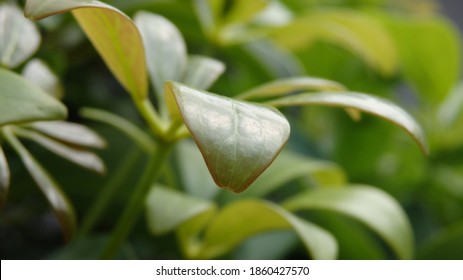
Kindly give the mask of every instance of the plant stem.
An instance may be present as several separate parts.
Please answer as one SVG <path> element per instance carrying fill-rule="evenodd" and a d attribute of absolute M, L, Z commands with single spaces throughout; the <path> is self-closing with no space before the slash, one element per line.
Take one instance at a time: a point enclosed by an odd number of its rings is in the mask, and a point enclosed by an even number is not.
<path fill-rule="evenodd" d="M 163 137 L 165 134 L 165 125 L 163 121 L 159 116 L 157 112 L 148 98 L 146 98 L 142 100 L 136 99 L 134 99 L 134 102 L 138 110 L 148 124 L 148 125 L 154 134 L 159 137 Z"/>
<path fill-rule="evenodd" d="M 107 208 L 110 202 L 124 181 L 124 179 L 128 176 L 134 165 L 139 159 L 142 154 L 138 147 L 134 146 L 130 150 L 125 157 L 124 161 L 121 162 L 114 171 L 113 174 L 114 174 L 108 182 L 104 185 L 99 194 L 97 198 L 93 203 L 91 207 L 86 214 L 80 227 L 80 229 L 77 234 L 77 238 L 81 238 L 86 236 L 93 228 Z"/>
<path fill-rule="evenodd" d="M 136 222 L 138 217 L 145 205 L 145 199 L 147 194 L 160 174 L 161 168 L 166 161 L 175 142 L 159 142 L 157 147 L 153 154 L 150 157 L 149 162 L 144 171 L 143 175 L 135 189 L 120 219 L 119 219 L 115 229 L 104 249 L 100 257 L 102 259 L 110 259 L 114 258 L 122 244 L 123 244 Z"/>

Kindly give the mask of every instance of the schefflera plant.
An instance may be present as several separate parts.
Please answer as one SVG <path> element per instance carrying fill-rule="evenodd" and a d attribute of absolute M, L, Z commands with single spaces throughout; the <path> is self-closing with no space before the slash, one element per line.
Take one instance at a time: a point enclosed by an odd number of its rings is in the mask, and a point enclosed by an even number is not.
<path fill-rule="evenodd" d="M 45 63 L 38 59 L 32 59 L 25 64 L 21 74 L 12 71 L 25 63 L 33 55 L 40 45 L 41 37 L 35 25 L 24 17 L 21 11 L 17 6 L 5 3 L 0 5 L 0 81 L 0 209 L 6 203 L 11 177 L 6 156 L 3 149 L 8 145 L 15 151 L 47 200 L 60 224 L 66 241 L 71 240 L 76 229 L 76 219 L 72 205 L 60 186 L 36 158 L 29 151 L 20 139 L 30 140 L 63 158 L 83 167 L 101 174 L 105 172 L 105 165 L 101 159 L 86 148 L 101 148 L 105 147 L 105 141 L 89 128 L 79 124 L 63 121 L 67 116 L 67 110 L 60 100 L 63 92 L 58 79 L 51 71 Z"/>
<path fill-rule="evenodd" d="M 151 156 L 143 174 L 101 255 L 102 258 L 113 258 L 132 228 L 146 201 L 149 227 L 155 234 L 176 230 L 186 258 L 214 258 L 228 252 L 245 239 L 260 232 L 282 229 L 293 229 L 301 239 L 313 258 L 331 259 L 337 256 L 337 246 L 334 237 L 324 229 L 297 216 L 291 212 L 306 209 L 331 210 L 355 218 L 379 234 L 394 250 L 399 258 L 410 258 L 412 254 L 412 235 L 410 226 L 401 208 L 390 196 L 372 187 L 356 186 L 340 189 L 329 189 L 306 193 L 285 202 L 281 205 L 261 199 L 237 200 L 219 211 L 213 202 L 159 186 L 156 182 L 174 144 L 191 135 L 200 151 L 214 182 L 220 187 L 239 193 L 247 189 L 275 159 L 289 138 L 290 125 L 278 107 L 316 105 L 342 107 L 354 118 L 359 118 L 360 112 L 370 113 L 390 121 L 410 134 L 426 153 L 426 142 L 421 128 L 408 113 L 389 101 L 366 94 L 349 92 L 336 82 L 310 77 L 289 78 L 268 83 L 231 98 L 204 91 L 215 81 L 225 68 L 217 60 L 196 56 L 187 57 L 185 44 L 178 30 L 166 18 L 146 12 L 137 13 L 134 21 L 112 6 L 96 1 L 29 0 L 26 4 L 26 15 L 33 20 L 70 10 L 111 71 L 129 93 L 136 107 L 147 123 L 154 137 L 149 136 L 132 124 L 113 115 L 93 109 L 84 111 L 85 116 L 104 121 L 121 129 L 131 137 Z M 152 104 L 148 95 L 148 75 L 156 91 L 157 107 Z M 308 164 L 296 173 L 306 172 L 316 173 Z M 343 178 L 336 183 L 347 186 Z M 262 194 L 270 191 L 260 189 Z"/>

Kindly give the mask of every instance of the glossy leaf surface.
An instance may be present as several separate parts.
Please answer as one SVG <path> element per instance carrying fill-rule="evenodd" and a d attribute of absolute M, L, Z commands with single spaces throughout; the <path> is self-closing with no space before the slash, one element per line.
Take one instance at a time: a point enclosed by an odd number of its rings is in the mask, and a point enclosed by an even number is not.
<path fill-rule="evenodd" d="M 106 141 L 97 134 L 97 133 L 83 125 L 64 121 L 51 121 L 49 122 L 36 122 L 28 124 L 27 126 L 33 129 L 51 137 L 60 141 L 66 142 L 74 145 L 97 148 L 104 148 L 106 145 Z"/>
<path fill-rule="evenodd" d="M 3 3 L 0 6 L 0 65 L 4 65 L 9 68 L 14 68 L 22 63 L 30 57 L 37 49 L 40 43 L 40 35 L 34 24 L 28 20 L 24 18 L 23 13 L 16 6 Z"/>
<path fill-rule="evenodd" d="M 134 21 L 141 33 L 146 53 L 146 58 L 151 81 L 155 88 L 159 98 L 163 99 L 164 81 L 171 80 L 179 81 L 183 75 L 186 67 L 187 61 L 186 45 L 180 32 L 174 24 L 162 16 L 147 12 L 138 12 L 135 16 Z"/>
<path fill-rule="evenodd" d="M 43 120 L 65 119 L 67 112 L 66 107 L 58 101 L 22 77 L 8 70 L 0 69 L 0 126 L 7 124 Z"/>
<path fill-rule="evenodd" d="M 73 207 L 66 196 L 54 180 L 41 165 L 18 140 L 11 131 L 10 129 L 5 129 L 4 134 L 7 140 L 18 154 L 30 174 L 41 190 L 54 212 L 60 223 L 65 240 L 67 241 L 71 240 L 75 230 L 76 224 L 76 220 Z"/>
<path fill-rule="evenodd" d="M 225 97 L 193 89 L 179 83 L 169 82 L 167 85 L 170 90 L 171 99 L 170 104 L 171 112 L 175 115 L 180 114 L 175 110 L 180 111 L 185 123 L 200 149 L 212 176 L 217 185 L 237 193 L 245 190 L 272 162 L 288 139 L 290 131 L 289 124 L 282 114 L 273 108 L 251 103 L 238 101 Z"/>
<path fill-rule="evenodd" d="M 412 257 L 413 253 L 413 235 L 411 226 L 404 211 L 398 203 L 388 194 L 376 188 L 365 186 L 348 186 L 350 187 L 339 189 L 321 189 L 300 194 L 284 203 L 284 207 L 290 211 L 311 210 L 322 210 L 333 211 L 350 217 L 364 224 L 384 239 L 394 251 L 399 258 L 404 259 L 408 259 Z"/>
<path fill-rule="evenodd" d="M 268 231 L 275 230 L 290 229 L 294 230 L 302 241 L 311 256 L 315 259 L 334 259 L 337 254 L 337 245 L 335 240 L 332 235 L 319 227 L 307 221 L 301 219 L 286 211 L 275 204 L 268 202 L 257 200 L 242 200 L 229 205 L 222 210 L 214 219 L 205 231 L 201 258 L 210 258 L 217 257 L 229 251 L 251 236 Z"/>
<path fill-rule="evenodd" d="M 6 200 L 8 193 L 10 181 L 10 172 L 7 161 L 5 155 L 1 146 L 0 147 L 0 211 L 6 201 Z"/>
<path fill-rule="evenodd" d="M 84 150 L 75 148 L 64 144 L 53 139 L 36 132 L 25 129 L 15 128 L 14 130 L 17 135 L 27 138 L 35 142 L 54 153 L 80 166 L 101 174 L 105 173 L 105 166 L 102 160 L 95 154 L 89 151 Z"/>
<path fill-rule="evenodd" d="M 208 57 L 197 55 L 191 55 L 188 59 L 188 63 L 182 82 L 194 88 L 206 90 L 218 79 L 225 69 L 225 65 L 221 62 L 217 60 Z"/>
<path fill-rule="evenodd" d="M 26 64 L 21 74 L 27 79 L 41 88 L 42 90 L 60 100 L 63 96 L 63 89 L 60 82 L 58 78 L 45 63 L 38 59 L 33 59 Z"/>
<path fill-rule="evenodd" d="M 268 104 L 278 107 L 286 106 L 307 105 L 321 105 L 356 109 L 366 113 L 372 114 L 384 119 L 404 129 L 418 144 L 424 153 L 428 153 L 428 148 L 426 139 L 423 131 L 419 124 L 415 121 L 413 117 L 404 110 L 391 102 L 385 99 L 361 93 L 345 92 L 335 92 L 333 93 L 326 92 L 322 93 L 313 93 L 301 94 L 293 96 L 285 97 L 268 102 Z"/>
<path fill-rule="evenodd" d="M 139 32 L 132 20 L 123 13 L 115 8 L 99 1 L 79 0 L 60 1 L 58 0 L 28 0 L 26 4 L 25 11 L 26 16 L 32 19 L 37 20 L 55 14 L 71 11 L 82 28 L 111 71 L 131 95 L 138 99 L 143 99 L 147 96 L 148 86 L 146 68 L 145 53 L 142 40 Z"/>

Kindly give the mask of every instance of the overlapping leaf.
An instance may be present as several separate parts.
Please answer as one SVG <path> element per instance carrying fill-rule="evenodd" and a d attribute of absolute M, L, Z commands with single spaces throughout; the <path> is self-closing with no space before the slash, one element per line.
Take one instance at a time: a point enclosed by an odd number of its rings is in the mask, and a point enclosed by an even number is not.
<path fill-rule="evenodd" d="M 58 78 L 50 69 L 45 63 L 38 59 L 33 59 L 26 64 L 22 72 L 23 77 L 24 77 L 41 88 L 44 91 L 58 99 L 61 99 L 63 96 L 63 89 L 60 82 Z"/>
<path fill-rule="evenodd" d="M 350 187 L 339 189 L 321 189 L 300 194 L 284 203 L 283 206 L 290 211 L 309 210 L 322 210 L 333 211 L 350 217 L 359 221 L 364 224 L 383 238 L 401 259 L 408 259 L 412 257 L 413 253 L 413 235 L 411 226 L 407 218 L 400 205 L 390 196 L 386 193 L 376 188 L 365 186 L 348 186 Z"/>
<path fill-rule="evenodd" d="M 7 160 L 6 159 L 5 155 L 1 146 L 0 147 L 0 210 L 1 210 L 6 200 L 8 194 L 10 179 L 10 173 Z"/>
<path fill-rule="evenodd" d="M 289 124 L 282 114 L 273 108 L 251 103 L 238 101 L 225 97 L 196 90 L 178 83 L 167 82 L 169 108 L 175 118 L 181 116 L 200 149 L 216 184 L 221 187 L 229 189 L 235 192 L 242 192 L 270 165 L 288 139 L 290 131 Z"/>
<path fill-rule="evenodd" d="M 195 88 L 203 90 L 207 90 L 219 77 L 223 73 L 225 69 L 225 65 L 220 61 L 208 57 L 197 55 L 191 55 L 188 59 L 188 64 L 183 78 L 182 79 L 183 83 Z"/>
<path fill-rule="evenodd" d="M 28 0 L 26 4 L 25 11 L 26 16 L 32 19 L 37 20 L 54 14 L 66 12 L 72 10 L 74 16 L 109 68 L 120 82 L 133 97 L 137 99 L 143 99 L 147 97 L 148 85 L 146 69 L 145 52 L 140 34 L 132 20 L 120 11 L 109 5 L 98 1 L 78 0 L 61 1 L 59 0 Z"/>
<path fill-rule="evenodd" d="M 65 106 L 33 84 L 22 77 L 14 73 L 4 69 L 0 69 L 0 126 L 7 124 L 43 120 L 48 120 L 63 119 L 67 116 L 67 111 Z"/>

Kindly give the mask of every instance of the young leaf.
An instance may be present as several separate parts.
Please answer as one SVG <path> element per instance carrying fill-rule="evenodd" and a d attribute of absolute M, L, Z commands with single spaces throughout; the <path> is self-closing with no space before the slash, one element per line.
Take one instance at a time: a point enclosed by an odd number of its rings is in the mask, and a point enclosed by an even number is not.
<path fill-rule="evenodd" d="M 319 189 L 315 191 L 309 191 L 286 201 L 283 206 L 290 211 L 309 210 L 324 210 L 333 211 L 348 216 L 361 222 L 375 232 L 388 243 L 400 259 L 410 259 L 413 254 L 413 236 L 412 229 L 406 215 L 399 204 L 390 196 L 386 193 L 376 188 L 365 186 L 349 186 L 348 188 L 336 189 Z"/>
<path fill-rule="evenodd" d="M 293 77 L 291 78 L 281 79 L 263 84 L 255 88 L 249 90 L 237 96 L 237 98 L 248 100 L 271 97 L 276 97 L 292 93 L 304 91 L 342 91 L 347 89 L 344 86 L 338 83 L 333 81 L 320 78 L 312 77 Z"/>
<path fill-rule="evenodd" d="M 98 148 L 103 148 L 107 146 L 105 140 L 92 130 L 85 126 L 80 124 L 62 121 L 50 121 L 48 122 L 34 122 L 26 125 L 26 126 L 42 133 L 60 141 L 69 143 L 74 145 L 87 147 Z"/>
<path fill-rule="evenodd" d="M 158 97 L 164 105 L 164 82 L 168 80 L 180 81 L 186 67 L 187 61 L 186 45 L 180 32 L 175 25 L 165 18 L 159 15 L 142 11 L 135 15 L 134 21 L 141 33 L 146 53 L 146 58 L 151 81 L 155 88 Z"/>
<path fill-rule="evenodd" d="M 208 57 L 197 55 L 193 55 L 188 57 L 188 64 L 182 82 L 194 88 L 203 90 L 207 90 L 219 77 L 223 73 L 225 69 L 225 65 L 221 62 L 217 60 Z"/>
<path fill-rule="evenodd" d="M 331 93 L 327 92 L 321 93 L 308 93 L 291 96 L 269 101 L 268 104 L 276 107 L 289 106 L 316 105 L 322 105 L 355 109 L 378 116 L 398 126 L 406 131 L 418 144 L 424 153 L 427 154 L 428 150 L 427 142 L 422 129 L 418 123 L 414 119 L 414 118 L 401 108 L 387 100 L 377 97 L 361 93 L 345 92 L 335 92 Z"/>
<path fill-rule="evenodd" d="M 16 127 L 14 131 L 16 135 L 27 138 L 39 144 L 54 153 L 76 164 L 93 171 L 101 174 L 105 174 L 105 166 L 102 160 L 95 154 L 91 152 L 84 150 L 74 148 L 63 144 L 57 141 L 36 132 Z"/>
<path fill-rule="evenodd" d="M 74 210 L 66 195 L 62 192 L 60 188 L 50 175 L 47 172 L 36 160 L 23 145 L 22 145 L 9 128 L 4 128 L 4 133 L 5 137 L 17 153 L 44 195 L 53 210 L 61 225 L 64 237 L 66 241 L 70 241 L 75 231 L 76 221 Z"/>
<path fill-rule="evenodd" d="M 33 20 L 37 20 L 54 14 L 67 12 L 72 10 L 74 16 L 109 68 L 119 81 L 134 98 L 141 100 L 147 97 L 148 85 L 146 69 L 145 52 L 140 34 L 132 20 L 123 13 L 115 8 L 99 1 L 77 0 L 66 1 L 54 0 L 28 0 L 25 7 L 25 15 Z"/>
<path fill-rule="evenodd" d="M 192 196 L 188 196 L 180 192 L 159 186 L 154 186 L 146 198 L 148 228 L 154 234 L 162 234 L 174 230 L 187 220 L 189 220 L 198 215 L 215 210 L 215 205 L 209 201 L 196 198 Z"/>
<path fill-rule="evenodd" d="M 6 200 L 8 194 L 10 179 L 10 172 L 8 167 L 8 163 L 4 154 L 2 147 L 0 145 L 0 211 L 3 206 Z"/>
<path fill-rule="evenodd" d="M 22 72 L 22 76 L 38 86 L 44 91 L 56 98 L 60 100 L 63 96 L 63 89 L 60 82 L 58 78 L 50 69 L 45 63 L 38 59 L 33 59 L 26 64 Z"/>
<path fill-rule="evenodd" d="M 0 65 L 4 65 L 9 68 L 15 68 L 30 57 L 37 49 L 40 43 L 40 35 L 37 29 L 33 23 L 24 18 L 23 13 L 15 6 L 4 3 L 0 5 Z"/>
<path fill-rule="evenodd" d="M 0 126 L 13 123 L 19 123 L 32 121 L 45 120 L 63 119 L 66 117 L 67 113 L 66 107 L 61 103 L 22 77 L 10 71 L 0 68 Z"/>
<path fill-rule="evenodd" d="M 323 229 L 307 221 L 300 219 L 277 205 L 269 202 L 257 200 L 242 200 L 229 205 L 216 215 L 214 219 L 207 228 L 204 233 L 204 239 L 201 252 L 201 258 L 212 258 L 217 257 L 231 250 L 249 237 L 268 231 L 287 229 L 293 229 L 302 241 L 311 256 L 315 259 L 335 259 L 337 255 L 337 244 L 332 235 Z"/>
<path fill-rule="evenodd" d="M 184 121 L 200 150 L 217 185 L 237 193 L 244 191 L 271 163 L 280 151 L 288 139 L 290 131 L 289 123 L 282 114 L 273 108 L 251 103 L 234 100 L 230 98 L 196 90 L 175 82 L 167 82 L 168 93 L 173 97 L 167 97 L 176 100 L 169 103 L 171 111 L 174 116 L 180 115 L 175 110 L 180 111 Z"/>

